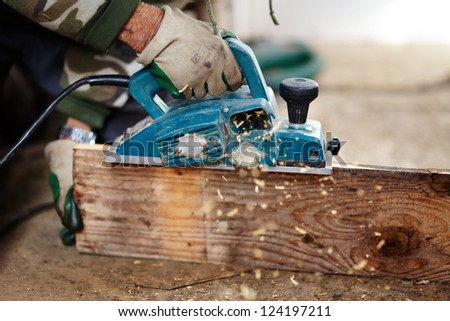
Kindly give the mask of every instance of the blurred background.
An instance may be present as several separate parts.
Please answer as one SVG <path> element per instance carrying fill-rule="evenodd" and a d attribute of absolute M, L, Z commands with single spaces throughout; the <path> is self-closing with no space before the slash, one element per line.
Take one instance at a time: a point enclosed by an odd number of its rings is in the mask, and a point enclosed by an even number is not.
<path fill-rule="evenodd" d="M 321 87 L 321 93 L 311 107 L 310 117 L 322 121 L 324 128 L 347 142 L 340 153 L 342 160 L 352 163 L 421 168 L 449 168 L 450 140 L 450 27 L 450 2 L 443 0 L 420 1 L 416 0 L 273 0 L 273 7 L 279 26 L 274 25 L 269 13 L 269 1 L 255 0 L 215 0 L 214 7 L 219 25 L 235 32 L 242 40 L 260 45 L 252 47 L 265 64 L 269 54 L 276 60 L 278 50 L 282 65 L 284 51 L 298 49 L 300 58 L 290 66 L 280 66 L 279 76 L 290 75 L 288 71 L 297 70 L 300 76 L 316 78 Z M 263 69 L 270 85 L 275 88 L 276 84 L 270 81 L 273 71 Z"/>
<path fill-rule="evenodd" d="M 227 5 L 231 8 L 232 15 L 225 14 L 223 20 L 227 22 L 228 26 L 242 37 L 275 37 L 279 39 L 289 39 L 293 38 L 302 39 L 309 42 L 356 43 L 376 42 L 382 44 L 429 43 L 445 43 L 450 44 L 450 21 L 447 16 L 450 11 L 450 2 L 443 0 L 380 0 L 376 1 L 360 0 L 273 0 L 274 10 L 281 23 L 279 29 L 269 28 L 271 20 L 268 14 L 268 1 L 260 0 L 230 0 Z M 215 1 L 224 6 L 227 1 Z"/>

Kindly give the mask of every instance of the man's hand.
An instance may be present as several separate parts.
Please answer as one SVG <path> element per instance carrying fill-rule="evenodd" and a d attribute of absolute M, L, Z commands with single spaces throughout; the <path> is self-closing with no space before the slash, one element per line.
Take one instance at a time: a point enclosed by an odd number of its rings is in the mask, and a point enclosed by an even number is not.
<path fill-rule="evenodd" d="M 75 241 L 75 232 L 79 231 L 83 228 L 81 217 L 77 207 L 73 199 L 73 187 L 72 170 L 73 146 L 77 143 L 70 140 L 59 139 L 51 142 L 45 147 L 45 155 L 49 162 L 50 171 L 49 182 L 53 196 L 55 209 L 64 227 L 60 234 L 62 240 L 65 245 L 73 245 Z"/>
<path fill-rule="evenodd" d="M 213 96 L 217 96 L 228 90 L 236 90 L 242 85 L 242 75 L 231 51 L 223 39 L 213 33 L 212 27 L 208 24 L 192 18 L 186 15 L 177 9 L 172 9 L 167 6 L 162 7 L 164 11 L 162 16 L 158 14 L 157 8 L 150 10 L 151 6 L 141 5 L 149 10 L 147 14 L 151 17 L 147 32 L 142 30 L 142 22 L 144 14 L 138 12 L 143 9 L 139 7 L 124 28 L 119 38 L 129 44 L 139 53 L 138 62 L 146 65 L 151 64 L 152 73 L 157 77 L 162 87 L 170 92 L 175 97 L 194 98 L 202 98 L 208 93 Z M 140 29 L 142 31 L 141 37 L 137 37 Z"/>
<path fill-rule="evenodd" d="M 73 147 L 78 143 L 88 143 L 89 139 L 96 140 L 91 131 L 92 128 L 86 124 L 73 118 L 69 118 L 65 124 L 65 128 L 72 129 L 73 131 L 62 130 L 59 135 L 61 139 L 50 142 L 45 148 L 45 155 L 49 163 L 50 171 L 49 182 L 53 196 L 55 209 L 61 220 L 62 225 L 64 226 L 60 233 L 60 237 L 64 245 L 71 245 L 75 244 L 75 233 L 82 230 L 83 226 L 81 215 L 78 208 L 73 199 Z M 90 133 L 83 136 L 83 134 Z"/>

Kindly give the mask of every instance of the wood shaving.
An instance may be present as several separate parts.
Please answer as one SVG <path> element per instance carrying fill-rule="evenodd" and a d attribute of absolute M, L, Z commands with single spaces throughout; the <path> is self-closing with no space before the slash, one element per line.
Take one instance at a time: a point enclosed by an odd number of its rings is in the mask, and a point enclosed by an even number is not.
<path fill-rule="evenodd" d="M 243 178 L 247 177 L 248 173 L 245 169 L 241 168 L 239 171 L 239 175 L 242 179 Z"/>
<path fill-rule="evenodd" d="M 263 180 L 259 180 L 261 179 L 254 178 L 253 181 L 255 184 L 256 185 L 261 188 L 265 188 L 266 184 L 265 186 L 265 181 Z"/>
<path fill-rule="evenodd" d="M 217 231 L 220 232 L 226 232 L 228 228 L 228 222 L 224 221 L 220 221 L 217 226 Z"/>
<path fill-rule="evenodd" d="M 239 209 L 237 208 L 235 208 L 226 213 L 226 216 L 229 217 L 234 217 L 237 213 L 238 215 Z"/>
<path fill-rule="evenodd" d="M 290 277 L 290 281 L 296 286 L 300 285 L 298 284 L 300 283 L 296 280 L 295 279 L 295 275 L 293 275 Z"/>
<path fill-rule="evenodd" d="M 305 235 L 309 233 L 305 230 L 297 226 L 296 225 L 295 229 L 297 232 L 303 235 Z"/>
<path fill-rule="evenodd" d="M 257 296 L 257 292 L 253 289 L 252 289 L 248 286 L 245 284 L 243 284 L 240 286 L 241 294 L 245 300 L 255 300 Z"/>
<path fill-rule="evenodd" d="M 376 246 L 376 249 L 379 250 L 385 245 L 385 240 L 383 239 L 381 240 L 380 241 Z"/>
<path fill-rule="evenodd" d="M 267 230 L 265 227 L 262 227 L 252 232 L 252 235 L 256 237 L 256 236 L 260 236 L 266 234 Z"/>
<path fill-rule="evenodd" d="M 321 178 L 320 177 L 319 182 L 323 182 L 330 181 L 334 184 L 336 184 L 336 181 L 334 177 L 332 176 L 328 176 L 326 177 Z"/>
<path fill-rule="evenodd" d="M 224 200 L 224 198 L 222 194 L 221 193 L 220 189 L 217 189 L 217 193 L 220 199 L 223 200 Z"/>
<path fill-rule="evenodd" d="M 259 168 L 258 167 L 254 167 L 251 169 L 251 173 L 252 177 L 260 177 L 261 173 Z"/>
<path fill-rule="evenodd" d="M 256 203 L 252 202 L 247 202 L 246 205 L 246 209 L 249 211 L 253 211 L 256 207 Z"/>
<path fill-rule="evenodd" d="M 357 264 L 353 266 L 353 269 L 357 271 L 363 270 L 367 265 L 368 264 L 368 260 L 366 259 L 361 260 L 358 264 Z"/>
<path fill-rule="evenodd" d="M 421 280 L 414 283 L 417 285 L 424 285 L 429 283 L 431 281 L 427 280 Z"/>
<path fill-rule="evenodd" d="M 263 256 L 263 251 L 259 249 L 255 249 L 254 252 L 255 259 L 256 258 L 261 259 Z"/>
<path fill-rule="evenodd" d="M 215 206 L 215 203 L 212 201 L 205 201 L 202 206 L 200 213 L 199 211 L 199 216 L 201 213 L 206 214 L 211 213 L 213 210 Z"/>

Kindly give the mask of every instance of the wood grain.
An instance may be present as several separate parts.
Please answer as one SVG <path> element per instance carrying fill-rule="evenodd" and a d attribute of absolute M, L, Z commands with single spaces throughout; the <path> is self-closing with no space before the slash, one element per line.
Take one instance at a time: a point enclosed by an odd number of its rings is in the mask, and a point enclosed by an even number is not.
<path fill-rule="evenodd" d="M 103 154 L 99 148 L 80 148 L 75 149 L 74 162 L 75 197 L 83 216 L 84 230 L 76 235 L 78 252 L 136 257 L 222 264 L 238 264 L 250 268 L 258 267 L 316 272 L 362 275 L 380 275 L 411 279 L 450 281 L 450 171 L 344 166 L 335 168 L 332 177 L 239 170 L 231 171 L 184 168 L 160 168 L 128 166 L 109 167 L 102 165 Z"/>

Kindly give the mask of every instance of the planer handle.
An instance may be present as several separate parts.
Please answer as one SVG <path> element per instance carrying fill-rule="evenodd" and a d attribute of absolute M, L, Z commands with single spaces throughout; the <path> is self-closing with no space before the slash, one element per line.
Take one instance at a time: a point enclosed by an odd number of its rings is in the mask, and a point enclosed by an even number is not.
<path fill-rule="evenodd" d="M 162 116 L 168 111 L 168 107 L 159 99 L 155 99 L 156 95 L 164 90 L 150 71 L 150 68 L 146 67 L 131 76 L 129 87 L 129 92 L 143 107 L 154 120 Z M 262 98 L 269 101 L 269 96 L 264 78 L 261 69 L 251 48 L 240 40 L 230 37 L 224 38 L 234 55 L 236 60 L 239 65 L 248 84 L 253 98 Z"/>

